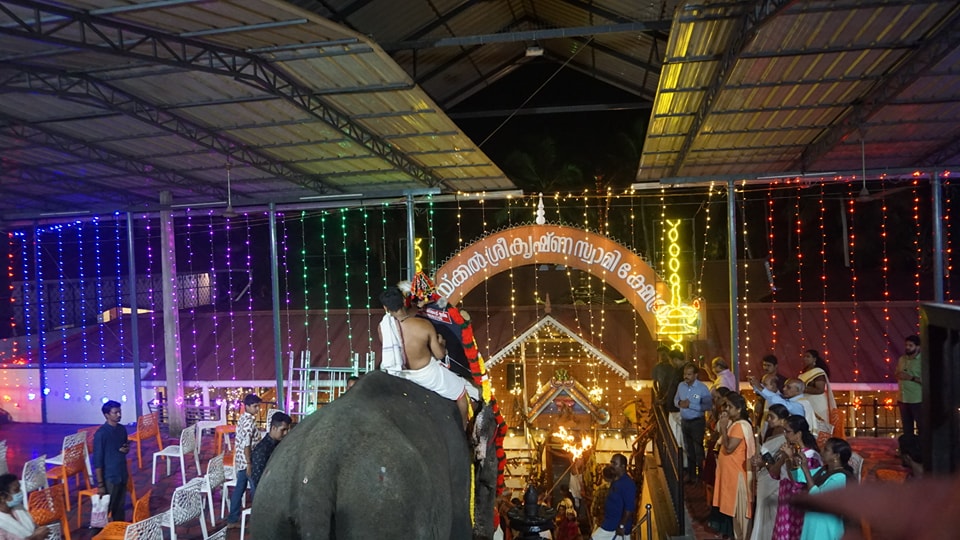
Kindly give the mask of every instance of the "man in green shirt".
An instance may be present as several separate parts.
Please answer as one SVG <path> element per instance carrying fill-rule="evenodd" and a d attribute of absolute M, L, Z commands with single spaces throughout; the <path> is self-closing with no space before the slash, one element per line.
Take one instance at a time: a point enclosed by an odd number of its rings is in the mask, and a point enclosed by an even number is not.
<path fill-rule="evenodd" d="M 905 434 L 912 434 L 916 431 L 920 435 L 922 392 L 920 338 L 916 335 L 910 335 L 905 340 L 904 354 L 899 358 L 896 372 L 899 385 L 899 405 L 901 413 L 901 425 Z"/>

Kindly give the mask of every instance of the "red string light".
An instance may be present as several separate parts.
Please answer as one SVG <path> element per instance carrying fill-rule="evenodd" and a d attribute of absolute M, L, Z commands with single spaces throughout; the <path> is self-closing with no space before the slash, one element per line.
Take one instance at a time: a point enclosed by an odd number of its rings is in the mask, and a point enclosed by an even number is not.
<path fill-rule="evenodd" d="M 775 238 L 774 203 L 773 191 L 769 186 L 767 192 L 766 218 L 768 230 L 767 234 L 768 244 L 768 278 L 771 290 L 771 305 L 770 309 L 771 329 L 771 338 L 770 351 L 775 350 L 778 342 L 778 323 L 776 310 L 777 294 L 777 289 L 775 285 L 775 276 L 774 272 L 776 259 L 774 250 Z"/>
<path fill-rule="evenodd" d="M 950 189 L 949 174 L 944 174 L 942 188 L 945 194 L 945 203 L 943 206 L 942 218 L 944 222 L 944 226 L 946 233 L 946 255 L 944 263 L 946 270 L 946 275 L 937 277 L 940 279 L 945 279 L 946 283 L 945 288 L 946 291 L 945 298 L 948 301 L 952 300 L 951 276 L 953 263 L 952 258 L 952 236 L 950 216 L 950 211 L 952 204 L 952 189 Z M 941 246 L 934 246 L 938 250 Z"/>
<path fill-rule="evenodd" d="M 858 362 L 858 357 L 860 345 L 860 333 L 857 288 L 858 282 L 857 283 L 855 252 L 856 233 L 855 232 L 855 196 L 853 191 L 853 187 L 848 185 L 847 213 L 848 213 L 847 225 L 848 233 L 848 246 L 844 247 L 848 250 L 849 262 L 849 267 L 851 275 L 851 299 L 853 307 L 852 320 L 854 332 L 854 340 L 852 353 L 854 382 L 857 382 L 860 374 Z"/>
<path fill-rule="evenodd" d="M 914 238 L 915 260 L 915 267 L 914 280 L 916 299 L 915 309 L 916 313 L 915 321 L 916 321 L 915 333 L 918 334 L 920 330 L 919 325 L 920 318 L 919 313 L 919 307 L 921 299 L 921 274 L 922 260 L 921 237 L 921 227 L 919 207 L 920 202 L 919 195 L 919 179 L 915 176 L 912 183 L 913 205 L 913 214 L 915 234 Z"/>
<path fill-rule="evenodd" d="M 890 350 L 889 330 L 890 322 L 889 306 L 890 298 L 888 275 L 889 263 L 887 245 L 887 205 L 886 198 L 882 198 L 881 209 L 882 214 L 881 223 L 882 265 L 881 264 L 883 287 L 883 309 L 882 309 L 884 321 L 883 329 L 884 345 L 884 360 L 889 368 L 891 351 Z M 886 192 L 886 180 L 884 177 L 881 184 L 881 193 Z M 884 379 L 889 379 L 889 369 L 884 370 Z"/>
<path fill-rule="evenodd" d="M 802 280 L 803 266 L 803 256 L 800 239 L 802 230 L 800 212 L 801 188 L 798 182 L 794 210 L 794 215 L 796 239 L 797 273 L 798 298 L 797 302 L 798 320 L 798 333 L 801 337 L 801 350 L 806 349 L 806 338 L 803 327 L 803 284 Z"/>
<path fill-rule="evenodd" d="M 829 320 L 827 306 L 826 307 L 827 293 L 826 254 L 826 242 L 824 220 L 825 213 L 824 192 L 824 185 L 820 182 L 819 189 L 819 206 L 818 225 L 820 234 L 821 282 L 821 307 L 823 322 L 821 336 L 821 350 L 826 362 L 828 357 L 827 336 L 829 328 Z"/>

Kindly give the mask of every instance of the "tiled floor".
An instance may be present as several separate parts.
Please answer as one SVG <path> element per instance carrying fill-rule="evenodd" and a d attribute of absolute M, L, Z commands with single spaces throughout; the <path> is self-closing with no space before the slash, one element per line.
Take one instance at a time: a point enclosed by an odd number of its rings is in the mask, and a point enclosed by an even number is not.
<path fill-rule="evenodd" d="M 897 448 L 897 440 L 890 438 L 877 438 L 862 437 L 848 439 L 854 451 L 865 457 L 862 474 L 863 482 L 872 482 L 899 477 L 906 472 L 895 453 Z M 707 491 L 702 484 L 690 485 L 684 490 L 687 509 L 693 521 L 693 535 L 698 540 L 717 538 L 716 532 L 709 528 L 706 523 L 711 509 L 707 499 Z"/>
<path fill-rule="evenodd" d="M 6 440 L 8 448 L 7 459 L 10 472 L 20 476 L 24 462 L 44 454 L 51 457 L 59 454 L 64 436 L 76 432 L 80 425 L 47 424 L 7 424 L 0 427 L 0 440 Z M 158 460 L 158 481 L 156 486 L 151 484 L 152 453 L 157 450 L 156 441 L 144 442 L 143 455 L 144 468 L 137 470 L 136 445 L 132 443 L 128 458 L 137 493 L 141 496 L 148 489 L 153 489 L 151 497 L 151 515 L 168 510 L 173 490 L 181 484 L 179 464 L 175 461 L 171 469 L 173 474 L 168 477 L 161 477 L 166 472 L 163 460 Z M 77 528 L 76 485 L 71 480 L 71 510 L 68 514 L 72 540 L 88 540 L 94 536 L 94 531 L 87 527 L 90 510 L 90 503 L 85 498 L 81 520 L 82 527 Z M 178 527 L 177 536 L 185 540 L 203 539 L 199 521 L 194 521 L 192 527 Z M 203 436 L 201 455 L 201 466 L 205 469 L 207 461 L 214 456 L 212 434 Z M 207 524 L 208 532 L 218 531 L 226 525 L 225 520 L 219 518 L 219 491 L 214 494 L 215 515 L 218 520 L 215 528 L 209 525 L 209 511 L 207 511 Z M 187 479 L 198 476 L 193 459 L 187 456 Z M 132 518 L 133 503 L 128 497 L 126 512 L 128 520 Z M 239 530 L 231 530 L 228 539 L 240 539 Z M 128 433 L 134 431 L 134 426 L 127 426 Z M 252 539 L 249 530 L 244 539 Z M 177 440 L 170 440 L 169 444 L 178 444 Z M 164 436 L 164 445 L 169 443 Z"/>

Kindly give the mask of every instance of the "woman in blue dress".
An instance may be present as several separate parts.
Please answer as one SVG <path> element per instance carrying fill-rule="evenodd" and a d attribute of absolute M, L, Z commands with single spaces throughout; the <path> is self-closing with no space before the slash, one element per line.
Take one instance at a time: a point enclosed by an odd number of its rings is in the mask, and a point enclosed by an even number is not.
<path fill-rule="evenodd" d="M 805 460 L 800 460 L 799 464 L 805 478 L 811 494 L 819 493 L 845 487 L 848 482 L 853 482 L 854 475 L 849 463 L 852 452 L 850 445 L 845 440 L 837 438 L 831 438 L 826 441 L 821 452 L 823 467 L 819 470 L 812 474 Z M 816 512 L 806 512 L 804 519 L 801 540 L 838 540 L 844 535 L 844 527 L 842 519 L 835 515 Z M 788 460 L 791 452 L 788 448 Z"/>

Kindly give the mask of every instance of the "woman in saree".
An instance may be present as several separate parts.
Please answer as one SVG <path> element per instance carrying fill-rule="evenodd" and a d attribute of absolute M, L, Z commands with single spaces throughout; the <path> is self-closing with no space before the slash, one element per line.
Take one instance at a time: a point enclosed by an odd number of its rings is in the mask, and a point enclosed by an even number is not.
<path fill-rule="evenodd" d="M 752 469 L 749 464 L 755 452 L 755 441 L 752 427 L 749 421 L 749 410 L 742 395 L 731 392 L 726 398 L 726 410 L 721 413 L 717 423 L 717 428 L 720 434 L 720 447 L 718 456 L 713 498 L 713 506 L 720 512 L 715 513 L 718 532 L 722 535 L 742 540 L 747 538 L 752 510 Z"/>
<path fill-rule="evenodd" d="M 830 412 L 837 407 L 830 385 L 829 376 L 829 368 L 817 350 L 809 349 L 803 354 L 803 369 L 798 377 L 805 384 L 804 396 L 812 405 L 820 425 L 810 427 L 817 427 L 819 431 L 833 431 L 830 425 Z"/>
<path fill-rule="evenodd" d="M 807 469 L 815 474 L 822 466 L 822 462 L 817 445 L 816 438 L 810 431 L 809 425 L 803 416 L 792 415 L 787 418 L 784 433 L 787 442 L 781 447 L 781 457 L 770 468 L 772 474 L 776 468 L 779 479 L 779 502 L 772 540 L 799 540 L 802 533 L 804 516 L 803 510 L 791 504 L 791 499 L 797 494 L 803 491 L 806 484 L 806 478 L 796 465 L 796 460 L 806 460 Z M 791 452 L 794 458 L 787 460 L 787 452 Z"/>
<path fill-rule="evenodd" d="M 769 430 L 767 437 L 763 439 L 760 448 L 752 460 L 757 480 L 756 491 L 756 504 L 751 535 L 751 540 L 770 540 L 773 535 L 773 531 L 779 504 L 779 466 L 775 472 L 776 476 L 772 475 L 770 470 L 781 456 L 781 448 L 786 441 L 784 434 L 784 427 L 787 419 L 790 415 L 785 406 L 778 404 L 769 406 L 765 422 Z"/>

